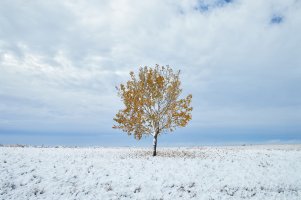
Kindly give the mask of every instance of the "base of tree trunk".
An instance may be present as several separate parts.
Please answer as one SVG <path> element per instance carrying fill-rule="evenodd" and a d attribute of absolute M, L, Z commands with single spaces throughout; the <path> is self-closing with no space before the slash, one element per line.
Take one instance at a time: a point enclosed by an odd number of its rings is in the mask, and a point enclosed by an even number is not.
<path fill-rule="evenodd" d="M 158 155 L 156 154 L 157 140 L 157 135 L 155 135 L 153 139 L 153 156 L 154 156 Z"/>

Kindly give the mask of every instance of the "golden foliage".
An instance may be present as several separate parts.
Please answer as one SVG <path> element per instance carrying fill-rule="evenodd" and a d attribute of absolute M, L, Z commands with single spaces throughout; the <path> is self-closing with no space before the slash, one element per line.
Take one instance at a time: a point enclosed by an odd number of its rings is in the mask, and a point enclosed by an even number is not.
<path fill-rule="evenodd" d="M 179 88 L 181 83 L 179 79 L 180 71 L 176 73 L 168 66 L 167 67 L 157 65 L 153 68 L 148 67 L 140 68 L 138 76 L 135 76 L 134 72 L 130 72 L 130 80 L 125 85 L 121 84 L 116 88 L 125 106 L 125 108 L 119 111 L 114 119 L 118 123 L 112 127 L 117 128 L 122 130 L 130 135 L 133 134 L 136 139 L 140 139 L 143 134 L 157 135 L 163 132 L 172 131 L 176 129 L 176 127 L 185 127 L 192 118 L 191 112 L 192 110 L 191 104 L 192 96 L 191 94 L 185 98 L 179 99 L 182 89 Z"/>

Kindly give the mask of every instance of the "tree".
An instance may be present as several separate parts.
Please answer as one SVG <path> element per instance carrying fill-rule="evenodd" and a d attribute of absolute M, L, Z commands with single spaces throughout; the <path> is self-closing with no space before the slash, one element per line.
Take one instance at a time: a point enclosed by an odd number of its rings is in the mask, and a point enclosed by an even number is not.
<path fill-rule="evenodd" d="M 160 134 L 173 131 L 178 127 L 185 127 L 192 118 L 191 112 L 192 108 L 190 105 L 192 98 L 191 94 L 186 97 L 187 98 L 180 99 L 180 95 L 182 91 L 180 87 L 181 83 L 179 77 L 180 71 L 175 72 L 168 66 L 167 67 L 157 65 L 153 68 L 147 67 L 140 68 L 139 73 L 136 78 L 134 72 L 130 72 L 130 80 L 116 88 L 120 97 L 126 107 L 119 111 L 113 120 L 118 123 L 112 127 L 128 133 L 128 135 L 134 135 L 135 139 L 141 140 L 142 135 L 153 135 L 153 156 L 156 156 L 157 138 Z"/>

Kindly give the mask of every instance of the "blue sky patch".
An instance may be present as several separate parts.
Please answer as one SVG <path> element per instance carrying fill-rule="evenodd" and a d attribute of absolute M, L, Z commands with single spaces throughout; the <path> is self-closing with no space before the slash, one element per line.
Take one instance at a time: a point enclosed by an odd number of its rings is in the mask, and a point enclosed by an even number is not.
<path fill-rule="evenodd" d="M 279 24 L 283 22 L 283 17 L 280 15 L 276 15 L 272 16 L 272 17 L 270 21 L 271 24 Z"/>
<path fill-rule="evenodd" d="M 205 1 L 201 0 L 203 1 L 198 1 L 197 4 L 194 8 L 194 9 L 199 11 L 200 12 L 206 12 L 216 8 L 225 6 L 225 5 L 233 2 L 233 0 L 221 0 L 209 1 Z"/>

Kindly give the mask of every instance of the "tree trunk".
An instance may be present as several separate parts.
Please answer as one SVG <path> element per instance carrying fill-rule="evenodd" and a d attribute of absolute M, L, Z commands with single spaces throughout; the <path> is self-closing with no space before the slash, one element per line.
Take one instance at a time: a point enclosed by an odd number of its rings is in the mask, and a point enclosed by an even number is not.
<path fill-rule="evenodd" d="M 157 138 L 158 134 L 155 134 L 153 140 L 153 156 L 156 156 L 156 152 L 157 142 Z"/>

